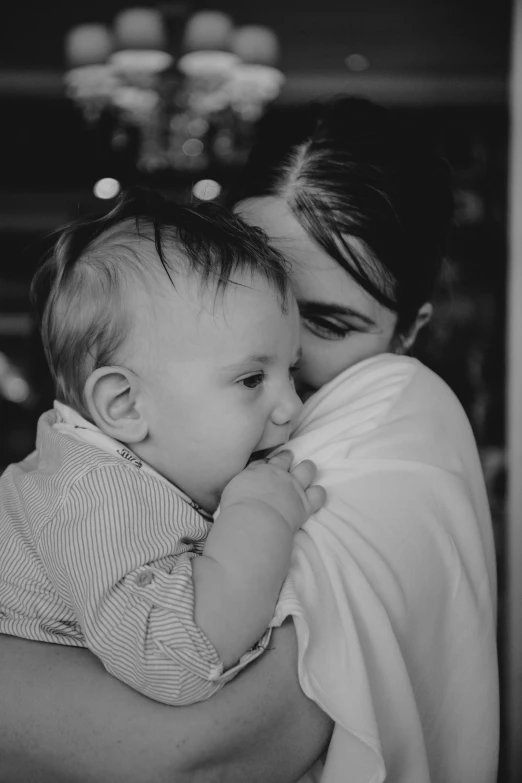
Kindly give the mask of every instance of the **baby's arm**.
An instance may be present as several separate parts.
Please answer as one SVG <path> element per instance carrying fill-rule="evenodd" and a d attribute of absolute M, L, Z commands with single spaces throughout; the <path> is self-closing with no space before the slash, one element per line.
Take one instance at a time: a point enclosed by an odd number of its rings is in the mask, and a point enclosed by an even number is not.
<path fill-rule="evenodd" d="M 192 563 L 195 558 L 194 544 L 205 541 L 210 524 L 163 482 L 149 480 L 133 467 L 119 464 L 102 465 L 79 476 L 64 499 L 56 515 L 43 530 L 38 542 L 39 553 L 49 577 L 61 599 L 52 618 L 41 618 L 60 634 L 69 626 L 73 635 L 75 630 L 71 614 L 64 613 L 63 604 L 72 608 L 87 647 L 98 657 L 109 672 L 150 698 L 172 705 L 190 704 L 207 698 L 219 690 L 235 671 L 222 675 L 223 664 L 212 642 L 195 621 L 195 594 Z M 244 493 L 250 498 L 252 489 L 240 475 L 233 480 L 244 490 L 231 495 L 231 502 L 242 502 Z M 276 484 L 254 481 L 257 487 L 271 496 L 272 490 L 283 500 Z M 280 468 L 276 476 L 291 483 L 288 472 Z M 257 469 L 252 467 L 247 473 L 248 480 L 256 475 Z M 324 491 L 314 487 L 313 495 L 323 498 Z M 252 659 L 263 651 L 260 647 L 248 658 Z M 302 521 L 312 511 L 312 502 Z M 295 485 L 291 496 L 300 491 Z M 224 494 L 225 507 L 230 504 Z M 264 471 L 276 469 L 263 466 Z"/>
<path fill-rule="evenodd" d="M 305 460 L 290 471 L 291 452 L 282 452 L 266 463 L 254 463 L 232 480 L 223 491 L 220 513 L 207 539 L 202 556 L 193 561 L 195 600 L 195 621 L 214 645 L 225 667 L 235 664 L 244 653 L 258 642 L 271 620 L 282 584 L 289 568 L 293 536 L 310 515 L 324 504 L 324 489 L 311 485 L 315 474 L 314 464 Z"/>

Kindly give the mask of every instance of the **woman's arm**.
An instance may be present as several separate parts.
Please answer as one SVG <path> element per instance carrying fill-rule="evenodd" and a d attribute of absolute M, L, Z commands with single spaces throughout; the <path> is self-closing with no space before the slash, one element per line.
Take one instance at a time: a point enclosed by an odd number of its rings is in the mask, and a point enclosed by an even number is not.
<path fill-rule="evenodd" d="M 272 637 L 272 648 L 210 700 L 188 707 L 174 708 L 150 701 L 106 673 L 99 662 L 87 651 L 0 636 L 0 783 L 149 783 L 258 783 L 290 783 L 298 779 L 322 753 L 329 741 L 332 725 L 328 717 L 302 693 L 297 680 L 296 641 L 292 621 L 287 621 Z"/>

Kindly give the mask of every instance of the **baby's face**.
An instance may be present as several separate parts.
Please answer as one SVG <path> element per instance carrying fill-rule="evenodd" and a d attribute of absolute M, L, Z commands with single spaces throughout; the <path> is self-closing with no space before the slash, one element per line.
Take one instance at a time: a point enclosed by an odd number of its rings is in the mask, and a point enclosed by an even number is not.
<path fill-rule="evenodd" d="M 141 444 L 133 444 L 133 450 L 205 509 L 213 511 L 226 484 L 246 466 L 253 452 L 285 443 L 302 406 L 294 388 L 292 369 L 298 359 L 300 326 L 296 302 L 290 295 L 286 314 L 282 312 L 276 293 L 263 278 L 241 277 L 216 296 L 212 289 L 201 288 L 197 280 L 181 276 L 176 279 L 176 291 L 167 278 L 151 291 L 136 291 L 132 303 L 135 328 L 125 347 L 125 362 L 138 376 L 140 386 L 139 405 L 149 425 L 149 435 Z"/>

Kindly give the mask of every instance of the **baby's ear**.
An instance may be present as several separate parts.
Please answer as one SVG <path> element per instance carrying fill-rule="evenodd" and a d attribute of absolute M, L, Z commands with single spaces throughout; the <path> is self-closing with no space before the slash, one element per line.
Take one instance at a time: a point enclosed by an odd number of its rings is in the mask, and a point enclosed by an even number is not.
<path fill-rule="evenodd" d="M 133 374 L 124 368 L 112 366 L 97 368 L 88 378 L 84 390 L 84 394 L 87 407 L 94 422 L 105 434 L 125 443 L 138 443 L 145 439 L 148 433 L 148 426 L 139 407 L 136 403 L 139 390 L 139 385 Z"/>

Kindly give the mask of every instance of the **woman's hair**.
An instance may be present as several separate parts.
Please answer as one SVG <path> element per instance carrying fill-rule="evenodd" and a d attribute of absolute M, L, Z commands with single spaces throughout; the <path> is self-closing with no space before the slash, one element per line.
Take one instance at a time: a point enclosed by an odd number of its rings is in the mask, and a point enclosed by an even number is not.
<path fill-rule="evenodd" d="M 446 162 L 434 153 L 416 132 L 398 127 L 387 110 L 363 99 L 339 98 L 323 106 L 319 120 L 311 137 L 296 148 L 280 174 L 272 191 L 286 199 L 295 217 L 312 239 L 334 259 L 375 299 L 398 314 L 397 334 L 405 333 L 414 322 L 420 305 L 432 298 L 444 258 L 453 209 L 450 169 Z"/>
<path fill-rule="evenodd" d="M 216 294 L 232 283 L 231 276 L 237 273 L 263 276 L 274 289 L 284 311 L 286 306 L 288 282 L 285 260 L 268 245 L 266 235 L 259 229 L 248 226 L 239 218 L 216 204 L 204 203 L 193 206 L 181 206 L 166 200 L 157 193 L 136 189 L 121 197 L 113 210 L 102 217 L 75 221 L 59 231 L 59 238 L 32 281 L 31 297 L 37 312 L 44 350 L 55 383 L 57 399 L 70 405 L 89 419 L 84 400 L 85 381 L 96 368 L 117 363 L 117 354 L 132 325 L 132 312 L 127 303 L 130 282 L 135 281 L 142 286 L 162 268 L 174 287 L 177 273 L 195 275 L 203 285 L 212 285 Z"/>

